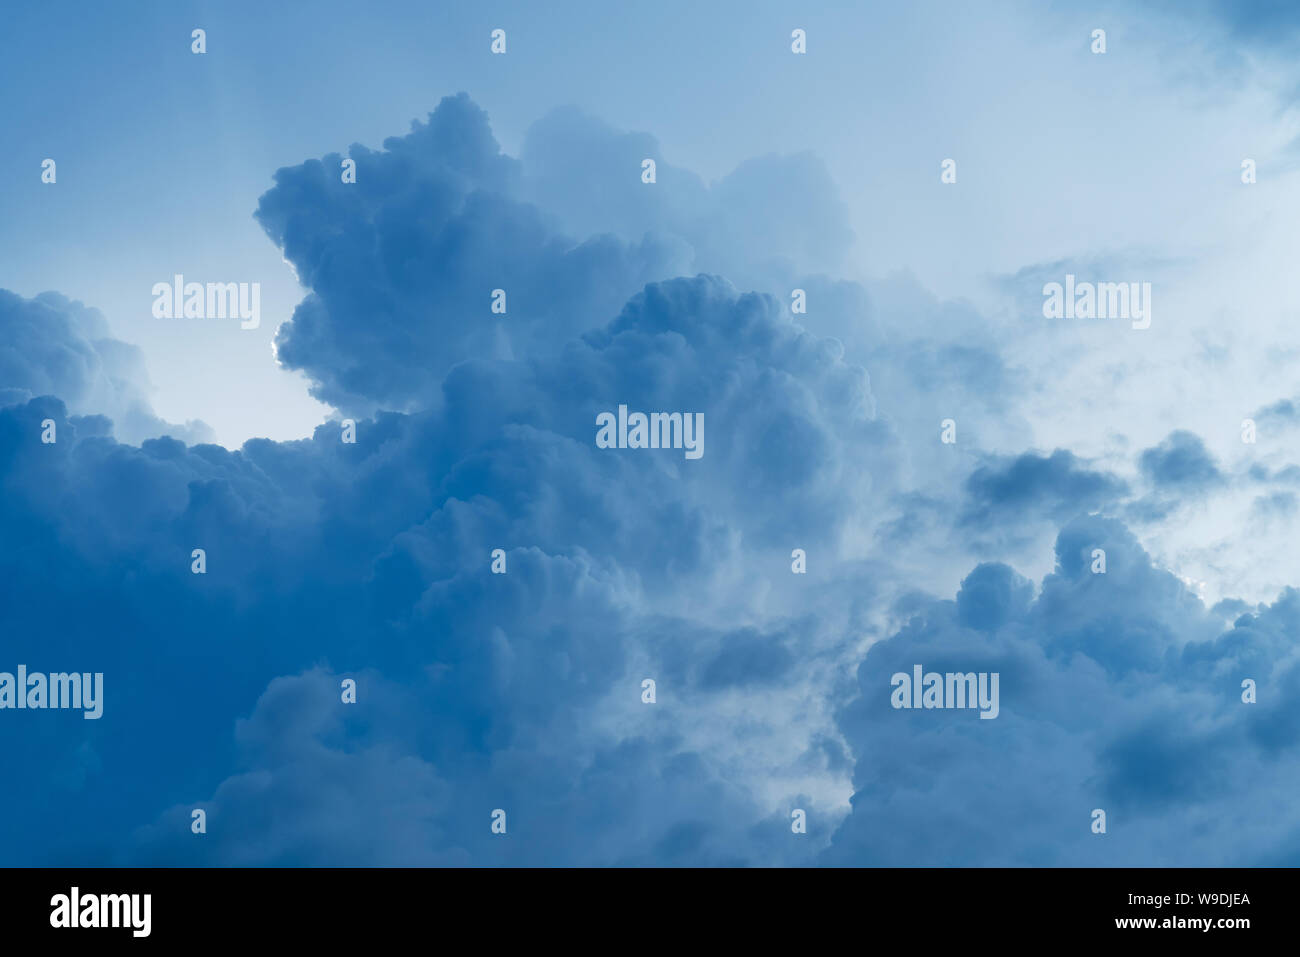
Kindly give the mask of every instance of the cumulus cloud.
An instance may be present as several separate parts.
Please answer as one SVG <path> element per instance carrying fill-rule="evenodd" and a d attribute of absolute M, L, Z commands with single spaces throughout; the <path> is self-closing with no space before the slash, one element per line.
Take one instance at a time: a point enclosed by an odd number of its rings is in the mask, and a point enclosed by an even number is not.
<path fill-rule="evenodd" d="M 1131 482 L 1074 450 L 996 452 L 1025 446 L 1024 379 L 975 305 L 937 301 L 907 275 L 865 284 L 815 273 L 848 249 L 847 221 L 824 168 L 810 156 L 759 158 L 711 185 L 666 161 L 654 140 L 563 110 L 538 122 L 515 159 L 500 152 L 484 113 L 461 94 L 376 152 L 356 145 L 357 183 L 339 182 L 340 153 L 279 170 L 256 215 L 304 286 L 304 300 L 275 338 L 280 362 L 308 374 L 315 394 L 358 420 L 352 445 L 332 420 L 299 442 L 251 441 L 235 452 L 178 435 L 121 443 L 129 355 L 104 340 L 93 315 L 54 297 L 9 306 L 18 323 L 45 324 L 41 349 L 4 356 L 0 416 L 0 522 L 19 545 L 0 554 L 0 573 L 17 600 L 0 606 L 15 663 L 105 672 L 105 718 L 0 728 L 0 744 L 31 772 L 0 824 L 15 864 L 92 854 L 100 864 L 512 864 L 1085 863 L 1273 860 L 1293 851 L 1268 846 L 1254 816 L 1291 786 L 1285 693 L 1298 682 L 1288 632 L 1297 599 L 1206 606 L 1116 519 Z M 928 669 L 1001 672 L 1001 715 L 891 709 L 888 677 L 919 662 Z M 597 415 L 618 409 L 703 413 L 705 454 L 596 447 Z M 1184 496 L 1232 480 L 1195 436 L 1177 432 L 1135 463 L 1146 482 Z M 1032 576 L 979 556 L 1036 547 L 1054 536 L 1053 570 Z M 642 155 L 662 159 L 653 199 L 638 177 Z M 1088 813 L 1108 807 L 1114 841 L 1093 838 Z M 1260 704 L 1239 703 L 1241 678 L 1259 681 Z M 790 311 L 792 283 L 808 292 L 808 313 Z M 190 835 L 193 808 L 208 811 L 208 834 Z M 507 811 L 508 839 L 489 830 L 495 808 Z M 938 440 L 945 417 L 957 419 L 958 444 Z M 206 550 L 207 574 L 190 574 L 191 549 Z M 58 423 L 58 443 L 38 441 L 43 418 Z M 808 834 L 790 832 L 792 809 L 808 812 Z M 357 704 L 341 702 L 342 678 L 357 680 Z M 490 312 L 492 289 L 507 291 L 507 313 Z M 1107 574 L 1092 573 L 1094 549 L 1106 550 Z M 656 703 L 641 701 L 644 679 L 657 683 Z M 489 571 L 497 547 L 509 570 Z"/>
<path fill-rule="evenodd" d="M 838 272 L 853 240 L 846 209 L 822 160 L 808 152 L 752 158 L 710 186 L 699 177 L 666 161 L 654 136 L 618 130 L 569 106 L 552 112 L 530 127 L 520 151 L 524 192 L 531 202 L 555 215 L 563 228 L 578 235 L 611 233 L 633 241 L 648 233 L 674 237 L 690 249 L 692 271 L 720 272 L 747 288 L 766 288 L 766 278 Z M 643 159 L 656 161 L 656 183 L 651 187 L 640 180 Z"/>
<path fill-rule="evenodd" d="M 154 416 L 148 397 L 150 386 L 140 349 L 111 337 L 106 320 L 99 311 L 54 292 L 43 293 L 30 300 L 0 288 L 0 404 L 13 404 L 36 396 L 53 395 L 62 399 L 75 414 L 102 414 L 112 421 L 114 432 L 121 441 L 137 444 L 144 439 L 167 434 L 187 442 L 210 441 L 211 430 L 199 420 L 180 425 L 169 424 Z"/>
<path fill-rule="evenodd" d="M 1125 483 L 1110 474 L 1090 469 L 1068 450 L 1059 449 L 1046 456 L 1030 452 L 1002 460 L 996 459 L 975 469 L 965 482 L 969 505 L 963 522 L 984 527 L 1006 524 L 1009 511 L 1024 516 L 1026 512 L 1038 513 L 1060 521 L 1080 511 L 1092 511 L 1123 497 L 1126 492 Z"/>
<path fill-rule="evenodd" d="M 647 237 L 628 243 L 603 234 L 579 242 L 556 232 L 537 208 L 518 198 L 519 162 L 500 153 L 483 111 L 463 94 L 448 98 L 407 136 L 387 139 L 381 152 L 354 145 L 348 156 L 356 162 L 357 183 L 341 183 L 338 154 L 277 171 L 276 186 L 260 199 L 256 216 L 310 292 L 275 338 L 280 363 L 310 375 L 314 395 L 344 411 L 368 414 L 377 409 L 405 411 L 426 407 L 436 399 L 441 378 L 453 365 L 468 358 L 531 355 L 557 348 L 576 334 L 606 321 L 644 282 L 677 274 L 681 258 L 673 244 Z M 505 314 L 492 312 L 494 289 L 505 291 Z"/>
<path fill-rule="evenodd" d="M 1229 628 L 1174 576 L 1156 567 L 1122 524 L 1104 518 L 1081 518 L 1064 526 L 1056 544 L 1057 569 L 1034 588 L 1003 564 L 980 564 L 964 581 L 955 601 L 935 600 L 914 609 L 903 628 L 870 649 L 858 670 L 858 696 L 841 711 L 840 722 L 857 759 L 853 813 L 841 824 L 823 858 L 828 862 L 906 865 L 1169 865 L 1267 864 L 1294 853 L 1297 815 L 1275 817 L 1280 797 L 1295 786 L 1295 767 L 1282 756 L 1294 744 L 1273 720 L 1298 672 L 1292 643 L 1279 639 L 1277 621 L 1293 612 L 1293 594 L 1244 615 Z M 974 710 L 900 710 L 890 704 L 892 673 L 910 673 L 916 663 L 927 671 L 1000 673 L 1000 716 L 982 721 Z M 1255 679 L 1270 707 L 1243 704 L 1241 681 Z M 1107 573 L 1093 574 L 1091 548 L 1106 549 Z M 1091 832 L 1093 809 L 1107 811 L 1106 835 Z"/>
<path fill-rule="evenodd" d="M 1223 476 L 1214 460 L 1199 437 L 1187 431 L 1174 432 L 1158 446 L 1141 452 L 1138 462 L 1146 478 L 1159 488 L 1177 491 L 1198 492 L 1223 482 Z"/>
<path fill-rule="evenodd" d="M 302 732 L 308 755 L 260 754 L 199 799 L 217 808 L 297 799 L 309 774 L 367 776 L 368 791 L 338 797 L 337 813 L 381 813 L 379 778 L 411 769 L 460 789 L 487 774 L 478 796 L 506 787 L 524 822 L 562 814 L 599 762 L 631 760 L 659 775 L 657 797 L 637 799 L 664 813 L 624 839 L 575 843 L 564 860 L 759 861 L 739 833 L 772 811 L 726 780 L 716 752 L 735 735 L 719 725 L 704 740 L 672 719 L 655 724 L 639 698 L 642 665 L 665 680 L 665 699 L 706 715 L 711 705 L 688 694 L 807 693 L 798 682 L 826 663 L 808 655 L 809 637 L 787 627 L 722 630 L 718 607 L 702 607 L 722 568 L 749 548 L 781 552 L 796 528 L 804 545 L 830 547 L 851 504 L 840 487 L 850 476 L 860 483 L 859 509 L 872 502 L 872 457 L 883 448 L 865 371 L 844 362 L 837 346 L 798 327 L 766 296 L 740 294 L 721 279 L 701 277 L 650 285 L 606 326 L 547 359 L 465 361 L 447 376 L 438 410 L 361 421 L 356 446 L 341 444 L 337 424 L 322 426 L 310 441 L 249 443 L 238 452 L 158 438 L 134 450 L 80 425 L 57 400 L 36 400 L 4 410 L 8 521 L 28 524 L 40 557 L 12 570 L 16 587 L 32 587 L 56 564 L 72 567 L 84 595 L 101 595 L 98 611 L 136 639 L 102 646 L 103 671 L 155 689 L 140 712 L 113 718 L 133 731 L 132 746 L 163 758 L 178 780 L 202 773 L 212 753 L 230 749 L 218 722 L 176 729 L 140 726 L 154 710 L 182 706 L 221 714 L 261 693 L 256 674 L 287 674 L 313 660 L 363 663 L 416 684 L 426 700 L 414 721 L 435 730 L 396 756 L 321 755 L 315 729 Z M 622 400 L 647 409 L 703 409 L 710 425 L 704 459 L 634 459 L 595 448 L 595 413 Z M 71 604 L 54 615 L 10 611 L 11 623 L 32 637 L 30 656 L 86 656 L 85 604 Z M 487 847 L 461 833 L 472 818 L 469 804 L 445 807 L 427 845 L 376 841 L 374 855 L 399 846 L 427 861 L 477 861 Z M 311 828 L 332 814 L 322 809 L 302 822 L 319 847 L 287 834 L 267 852 L 276 860 L 344 861 L 353 845 Z M 259 813 L 213 814 L 212 861 L 246 861 Z M 165 839 L 180 809 L 140 836 L 145 848 L 129 860 L 175 860 L 186 848 Z M 790 778 L 825 773 L 826 762 L 798 765 L 806 740 L 796 736 L 776 752 Z M 513 863 L 555 861 L 557 844 L 521 846 Z M 34 440 L 43 416 L 56 418 L 61 440 L 51 447 Z M 507 548 L 508 575 L 489 575 L 488 553 L 495 542 Z M 188 573 L 193 547 L 207 551 L 207 575 Z M 169 650 L 178 631 L 192 654 L 178 661 Z M 669 641 L 658 629 L 693 633 L 696 642 Z M 54 644 L 35 642 L 49 628 L 63 636 Z M 177 684 L 177 666 L 202 667 Z M 115 735 L 99 745 L 113 753 L 124 744 Z M 366 693 L 392 697 L 378 682 Z"/>

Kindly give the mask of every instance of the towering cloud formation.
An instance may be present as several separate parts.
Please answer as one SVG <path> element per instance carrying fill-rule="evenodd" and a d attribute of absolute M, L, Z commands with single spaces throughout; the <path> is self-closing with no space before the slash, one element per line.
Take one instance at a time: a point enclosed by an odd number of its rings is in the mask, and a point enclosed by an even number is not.
<path fill-rule="evenodd" d="M 531 356 L 555 350 L 578 333 L 603 323 L 646 281 L 673 275 L 685 264 L 672 244 L 647 238 L 630 243 L 600 234 L 580 243 L 554 231 L 541 211 L 518 198 L 519 162 L 501 154 L 482 111 L 463 94 L 448 98 L 406 137 L 387 139 L 383 153 L 354 146 L 350 154 L 357 167 L 356 184 L 342 183 L 338 155 L 276 172 L 276 187 L 261 198 L 256 215 L 311 292 L 276 336 L 277 353 L 284 366 L 305 371 L 314 381 L 313 394 L 345 411 L 368 413 L 376 409 L 414 410 L 435 402 L 442 378 L 454 364 L 469 358 Z M 504 291 L 505 314 L 492 312 L 494 289 Z"/>
<path fill-rule="evenodd" d="M 37 669 L 104 672 L 104 716 L 96 722 L 0 722 L 0 743 L 30 785 L 5 794 L 0 834 L 15 863 L 42 863 L 93 847 L 98 863 L 318 864 L 1159 863 L 1191 859 L 1240 864 L 1294 858 L 1294 845 L 1268 845 L 1251 818 L 1293 786 L 1286 692 L 1298 683 L 1288 632 L 1294 594 L 1269 607 L 1205 606 L 1113 517 L 1130 505 L 1130 483 L 1067 450 L 1002 457 L 939 443 L 939 419 L 954 413 L 984 436 L 1016 433 L 1017 383 L 970 307 L 937 303 L 903 277 L 868 288 L 807 273 L 845 253 L 850 237 L 825 171 L 809 156 L 756 160 L 711 187 L 662 161 L 653 187 L 636 178 L 642 155 L 660 158 L 654 142 L 563 110 L 538 123 L 517 160 L 500 153 L 483 112 L 462 94 L 379 152 L 353 146 L 357 183 L 340 182 L 338 154 L 279 171 L 256 215 L 305 286 L 305 299 L 276 337 L 279 361 L 310 376 L 314 393 L 358 420 L 354 445 L 332 421 L 301 442 L 250 441 L 239 451 L 159 437 L 128 447 L 111 438 L 138 386 L 83 312 L 58 297 L 0 300 L 45 347 L 4 356 L 0 421 L 0 523 L 17 546 L 0 551 L 0 622 L 14 659 Z M 619 406 L 703 413 L 708 424 L 706 455 L 598 449 L 596 415 Z M 1000 715 L 890 708 L 889 675 L 920 663 L 930 670 L 1001 673 Z M 1176 436 L 1139 459 L 1145 480 L 1204 492 L 1229 480 L 1188 436 Z M 1055 569 L 1038 584 L 979 554 L 1036 547 L 1048 527 L 1056 537 Z M 1106 807 L 1113 840 L 1091 835 L 1088 814 Z M 795 280 L 817 306 L 805 316 L 789 309 Z M 1240 680 L 1259 683 L 1259 704 L 1240 703 Z M 190 833 L 192 809 L 207 811 L 207 833 Z M 492 810 L 506 811 L 507 835 L 491 833 Z M 791 832 L 792 809 L 807 812 L 807 834 Z M 39 442 L 45 418 L 57 422 L 58 442 Z M 194 548 L 205 550 L 206 574 L 191 574 Z M 343 678 L 356 680 L 356 703 L 344 702 Z"/>

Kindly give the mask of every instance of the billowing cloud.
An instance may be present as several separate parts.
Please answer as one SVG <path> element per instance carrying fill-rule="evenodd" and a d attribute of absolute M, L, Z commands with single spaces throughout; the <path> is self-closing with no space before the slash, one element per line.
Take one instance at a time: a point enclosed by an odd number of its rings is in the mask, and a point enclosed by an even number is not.
<path fill-rule="evenodd" d="M 711 186 L 690 172 L 667 162 L 655 138 L 645 133 L 622 132 L 569 106 L 552 112 L 530 127 L 520 152 L 524 192 L 531 202 L 555 215 L 564 229 L 579 235 L 612 233 L 632 242 L 647 234 L 674 237 L 690 249 L 692 271 L 720 272 L 747 288 L 766 288 L 765 278 L 839 272 L 853 239 L 845 206 L 822 161 L 810 152 L 750 158 Z M 645 158 L 656 162 L 656 180 L 653 185 L 642 182 L 642 165 Z"/>
<path fill-rule="evenodd" d="M 1057 569 L 1035 589 L 1003 564 L 981 564 L 964 581 L 955 601 L 936 600 L 914 609 L 902 629 L 870 649 L 858 670 L 858 696 L 842 710 L 840 721 L 857 760 L 853 812 L 839 828 L 823 858 L 828 862 L 904 865 L 1173 865 L 1268 864 L 1293 856 L 1300 817 L 1275 814 L 1297 782 L 1294 764 L 1285 757 L 1295 740 L 1279 729 L 1294 722 L 1279 718 L 1300 671 L 1292 644 L 1280 637 L 1278 622 L 1293 613 L 1293 594 L 1229 623 L 1210 611 L 1174 576 L 1156 567 L 1124 527 L 1113 520 L 1085 517 L 1063 527 L 1056 546 Z M 999 674 L 999 714 L 982 720 L 977 708 L 897 709 L 891 704 L 892 674 L 911 674 L 917 664 L 926 672 Z M 1259 704 L 1244 703 L 1242 683 L 1249 678 L 1260 688 Z M 1106 812 L 1106 834 L 1093 833 L 1094 810 Z M 1106 573 L 1094 572 L 1093 548 L 1105 550 Z"/>
<path fill-rule="evenodd" d="M 681 257 L 672 244 L 647 237 L 630 243 L 602 234 L 580 242 L 555 232 L 540 210 L 518 198 L 519 162 L 500 153 L 484 112 L 463 95 L 445 98 L 426 123 L 415 123 L 409 136 L 389 138 L 380 153 L 355 145 L 348 156 L 356 163 L 356 183 L 342 183 L 338 154 L 277 171 L 276 186 L 261 198 L 256 215 L 310 293 L 276 335 L 279 362 L 311 376 L 313 394 L 347 412 L 418 409 L 435 402 L 442 376 L 455 364 L 469 358 L 531 355 L 557 348 L 578 333 L 604 323 L 644 282 L 676 274 Z M 506 311 L 493 312 L 494 298 Z"/>
<path fill-rule="evenodd" d="M 515 159 L 500 152 L 484 113 L 462 94 L 377 152 L 355 145 L 356 184 L 340 181 L 341 153 L 280 170 L 256 217 L 304 285 L 304 301 L 276 335 L 277 356 L 355 423 L 355 444 L 333 420 L 298 442 L 250 441 L 235 452 L 179 435 L 121 444 L 114 430 L 143 378 L 89 315 L 62 299 L 0 300 L 22 324 L 45 323 L 41 348 L 4 356 L 0 418 L 0 523 L 19 545 L 0 553 L 0 573 L 15 600 L 0 605 L 9 656 L 34 669 L 103 671 L 105 717 L 25 713 L 28 723 L 0 722 L 0 743 L 27 772 L 27 788 L 8 796 L 0 832 L 13 863 L 284 864 L 504 864 L 1087 863 L 1260 862 L 1293 856 L 1296 840 L 1271 845 L 1257 819 L 1290 788 L 1293 592 L 1270 604 L 1204 603 L 1117 519 L 1131 503 L 1127 464 L 1151 487 L 1184 496 L 1234 481 L 1194 434 L 1178 433 L 1129 462 L 1026 450 L 1026 377 L 977 306 L 937 301 L 907 275 L 864 284 L 830 275 L 852 239 L 828 174 L 811 156 L 759 158 L 710 185 L 666 160 L 654 140 L 564 109 L 538 122 Z M 1000 674 L 1000 714 L 891 708 L 890 676 L 913 666 Z M 703 416 L 703 451 L 599 447 L 598 417 L 619 409 Z M 1052 571 L 1029 575 L 989 556 L 1033 554 L 1047 536 Z M 660 159 L 656 184 L 639 181 L 641 157 Z M 1110 815 L 1105 838 L 1088 830 L 1095 807 Z M 1258 704 L 1240 701 L 1243 679 L 1258 682 Z M 207 834 L 190 832 L 193 809 L 207 811 Z M 492 834 L 493 810 L 506 811 L 507 835 Z M 58 424 L 57 443 L 40 441 L 44 418 Z M 205 550 L 206 574 L 191 574 L 193 549 Z M 807 313 L 792 310 L 794 284 L 807 293 Z M 807 834 L 791 831 L 794 811 L 807 813 Z M 356 704 L 343 701 L 343 680 L 357 681 Z M 939 438 L 951 417 L 958 441 Z"/>
<path fill-rule="evenodd" d="M 150 386 L 140 350 L 111 336 L 102 313 L 52 291 L 27 299 L 0 288 L 0 403 L 8 404 L 43 395 L 58 395 L 75 414 L 100 414 L 108 417 L 119 440 L 137 444 L 143 439 L 166 434 L 188 442 L 211 440 L 211 431 L 202 421 L 173 426 L 154 416 L 148 397 Z"/>
<path fill-rule="evenodd" d="M 1223 477 L 1214 460 L 1199 437 L 1190 432 L 1179 431 L 1172 434 L 1158 446 L 1142 452 L 1138 461 L 1144 475 L 1157 487 L 1173 491 L 1199 492 L 1223 482 Z"/>
<path fill-rule="evenodd" d="M 1027 512 L 1049 516 L 1059 522 L 1081 511 L 1092 511 L 1123 497 L 1127 488 L 1122 481 L 1106 473 L 1090 469 L 1069 451 L 1059 449 L 1048 455 L 1025 453 L 1005 461 L 994 461 L 976 468 L 965 482 L 970 504 L 963 521 L 985 528 L 1007 524 L 1007 514 L 1015 511 L 1022 519 Z"/>

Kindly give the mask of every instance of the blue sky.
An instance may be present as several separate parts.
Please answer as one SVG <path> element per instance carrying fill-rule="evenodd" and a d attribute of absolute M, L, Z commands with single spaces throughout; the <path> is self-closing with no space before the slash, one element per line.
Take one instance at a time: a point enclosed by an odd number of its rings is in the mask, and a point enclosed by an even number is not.
<path fill-rule="evenodd" d="M 0 710 L 0 741 L 29 784 L 0 800 L 6 863 L 379 864 L 1295 864 L 1296 597 L 1295 316 L 1295 18 L 1278 4 L 819 4 L 311 5 L 139 3 L 128 12 L 72 3 L 16 12 L 0 47 L 0 113 L 0 452 L 4 669 L 104 672 L 105 716 Z M 1000 715 L 891 708 L 890 675 L 916 665 L 1002 674 Z M 706 454 L 596 447 L 595 416 L 618 407 L 704 413 Z M 262 324 L 156 318 L 152 287 L 180 272 L 191 280 L 260 284 Z M 1044 318 L 1042 288 L 1065 278 L 1151 283 L 1151 322 Z M 507 54 L 489 52 L 492 29 L 507 30 Z M 792 29 L 807 30 L 808 53 L 790 52 Z M 495 808 L 508 811 L 507 835 L 488 829 Z M 1094 808 L 1108 810 L 1108 833 L 1089 830 Z M 207 573 L 191 574 L 191 549 L 205 549 Z M 505 316 L 489 311 L 496 287 L 509 294 Z M 190 53 L 192 29 L 206 30 L 207 53 Z M 191 833 L 193 809 L 208 812 L 208 833 Z"/>

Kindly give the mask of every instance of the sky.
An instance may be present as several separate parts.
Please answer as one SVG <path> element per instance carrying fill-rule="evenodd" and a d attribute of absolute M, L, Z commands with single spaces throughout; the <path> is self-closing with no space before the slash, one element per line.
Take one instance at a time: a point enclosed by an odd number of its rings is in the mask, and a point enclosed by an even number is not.
<path fill-rule="evenodd" d="M 855 865 L 1295 864 L 1300 847 L 1296 812 L 1298 505 L 1295 286 L 1300 15 L 1279 3 L 558 4 L 138 4 L 55 4 L 13 12 L 0 45 L 0 130 L 0 503 L 3 671 L 103 673 L 104 715 L 0 708 L 0 740 L 32 785 L 0 799 L 5 864 Z M 894 706 L 893 677 L 923 669 L 1001 675 L 999 713 Z M 596 417 L 619 409 L 704 416 L 703 451 L 602 447 Z M 158 316 L 155 283 L 257 283 L 260 322 Z M 1047 288 L 1066 279 L 1148 288 L 1147 318 L 1054 318 L 1043 310 Z"/>

